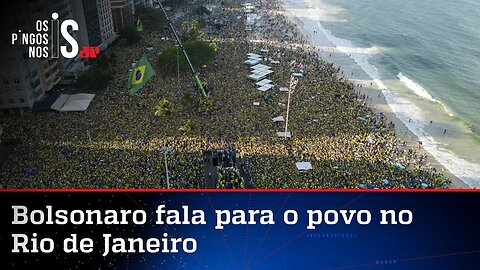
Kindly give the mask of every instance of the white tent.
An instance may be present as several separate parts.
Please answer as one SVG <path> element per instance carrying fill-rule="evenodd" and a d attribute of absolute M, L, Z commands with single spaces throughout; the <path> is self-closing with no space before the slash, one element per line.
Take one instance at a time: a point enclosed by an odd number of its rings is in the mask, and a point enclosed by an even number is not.
<path fill-rule="evenodd" d="M 264 60 L 262 58 L 252 57 L 248 57 L 248 60 L 258 60 L 260 62 Z"/>
<path fill-rule="evenodd" d="M 257 65 L 251 67 L 252 69 L 257 70 L 267 70 L 271 69 L 271 67 L 266 65 L 261 64 L 257 64 Z"/>
<path fill-rule="evenodd" d="M 312 170 L 312 166 L 310 162 L 296 162 L 296 166 L 297 168 L 300 172 L 304 172 L 307 171 Z"/>
<path fill-rule="evenodd" d="M 281 62 L 277 60 L 270 60 L 270 63 L 274 64 L 278 64 Z"/>
<path fill-rule="evenodd" d="M 247 61 L 248 60 L 259 61 L 255 64 L 251 66 L 253 66 L 258 64 L 262 61 L 264 61 L 260 58 L 252 57 L 248 57 Z"/>
<path fill-rule="evenodd" d="M 70 95 L 65 94 L 61 94 L 55 101 L 51 106 L 51 109 L 58 111 L 60 111 L 63 106 L 67 101 Z"/>
<path fill-rule="evenodd" d="M 283 116 L 280 116 L 272 118 L 272 121 L 275 122 L 284 122 L 285 120 Z"/>
<path fill-rule="evenodd" d="M 303 77 L 303 74 L 301 73 L 293 73 L 293 75 L 292 73 L 293 77 Z"/>
<path fill-rule="evenodd" d="M 261 56 L 257 54 L 253 53 L 249 53 L 246 55 L 250 58 L 251 57 L 260 58 Z"/>
<path fill-rule="evenodd" d="M 253 102 L 253 105 L 256 106 L 260 106 L 260 102 Z"/>
<path fill-rule="evenodd" d="M 285 137 L 285 132 L 277 132 L 277 136 L 283 138 Z M 286 134 L 287 139 L 288 138 L 291 138 L 291 132 L 288 131 Z"/>
<path fill-rule="evenodd" d="M 272 82 L 271 80 L 267 79 L 263 79 L 263 80 L 256 83 L 256 85 L 260 87 L 266 84 L 268 84 Z"/>
<path fill-rule="evenodd" d="M 261 91 L 266 91 L 272 89 L 274 86 L 270 84 L 266 84 L 262 86 L 257 89 Z"/>
<path fill-rule="evenodd" d="M 261 60 L 259 59 L 249 59 L 244 62 L 244 63 L 251 66 L 256 65 L 259 63 L 260 63 Z"/>
<path fill-rule="evenodd" d="M 270 70 L 258 69 L 256 70 L 252 70 L 253 75 L 254 74 L 258 73 L 262 73 L 266 75 L 273 73 L 274 72 Z"/>
<path fill-rule="evenodd" d="M 288 92 L 288 88 L 286 87 L 281 87 L 279 88 L 280 92 Z"/>
<path fill-rule="evenodd" d="M 86 111 L 88 108 L 95 95 L 93 94 L 87 94 L 81 93 L 83 94 L 65 95 L 63 94 L 59 96 L 56 101 L 52 104 L 51 109 L 56 110 L 61 112 L 84 111 Z"/>
<path fill-rule="evenodd" d="M 270 74 L 274 72 L 270 70 L 256 70 L 252 72 L 255 74 L 260 74 L 265 75 L 265 76 Z"/>
<path fill-rule="evenodd" d="M 267 76 L 264 74 L 254 73 L 256 74 L 252 74 L 248 76 L 248 79 L 250 79 L 257 82 L 264 79 Z"/>

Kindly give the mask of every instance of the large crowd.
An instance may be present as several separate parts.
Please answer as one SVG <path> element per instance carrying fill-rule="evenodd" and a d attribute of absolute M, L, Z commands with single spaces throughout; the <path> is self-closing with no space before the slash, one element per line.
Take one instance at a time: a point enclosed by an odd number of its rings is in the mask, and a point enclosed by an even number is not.
<path fill-rule="evenodd" d="M 425 162 L 427 158 L 398 139 L 392 126 L 383 115 L 376 113 L 366 106 L 365 97 L 356 92 L 351 82 L 341 76 L 339 69 L 318 58 L 302 36 L 281 12 L 276 1 L 261 1 L 257 11 L 266 25 L 254 28 L 254 33 L 245 31 L 245 17 L 239 0 L 232 0 L 216 7 L 208 20 L 222 20 L 223 27 L 218 29 L 209 24 L 201 38 L 217 43 L 218 50 L 215 62 L 199 70 L 200 76 L 206 83 L 213 106 L 205 110 L 205 105 L 187 106 L 182 103 L 182 97 L 188 92 L 196 97 L 201 98 L 190 73 L 167 75 L 156 68 L 156 57 L 165 47 L 173 45 L 173 38 L 165 33 L 142 32 L 143 39 L 137 44 L 129 45 L 120 42 L 111 48 L 117 57 L 115 76 L 107 90 L 91 90 L 96 96 L 86 112 L 72 113 L 47 112 L 43 113 L 28 113 L 22 116 L 2 115 L 0 121 L 4 131 L 3 138 L 15 138 L 20 142 L 0 169 L 0 185 L 9 188 L 166 188 L 165 162 L 161 147 L 168 146 L 167 160 L 171 188 L 205 188 L 203 151 L 232 147 L 248 170 L 254 188 L 436 188 L 448 186 L 449 180 Z M 251 69 L 244 63 L 248 53 L 260 53 L 260 49 L 269 49 L 264 58 L 278 60 L 279 64 L 270 64 L 275 72 L 269 76 L 276 88 L 264 92 L 257 90 L 255 84 L 247 78 Z M 136 96 L 128 95 L 128 75 L 134 60 L 138 60 L 145 52 L 157 73 Z M 293 137 L 286 139 L 277 137 L 277 132 L 283 131 L 284 123 L 273 122 L 272 118 L 285 114 L 288 94 L 278 89 L 288 86 L 292 70 L 302 70 L 304 75 L 293 92 L 290 108 L 289 129 Z M 173 104 L 173 114 L 161 117 L 155 116 L 155 104 L 164 97 Z M 312 163 L 312 170 L 300 173 L 295 165 L 299 160 Z M 226 178 L 238 179 L 238 171 L 222 171 Z M 192 120 L 195 128 L 185 131 L 182 127 L 188 120 Z M 190 15 L 186 11 L 184 17 L 177 18 L 177 27 Z M 146 50 L 146 46 L 153 46 L 154 50 Z M 260 106 L 252 106 L 253 102 L 260 102 Z"/>

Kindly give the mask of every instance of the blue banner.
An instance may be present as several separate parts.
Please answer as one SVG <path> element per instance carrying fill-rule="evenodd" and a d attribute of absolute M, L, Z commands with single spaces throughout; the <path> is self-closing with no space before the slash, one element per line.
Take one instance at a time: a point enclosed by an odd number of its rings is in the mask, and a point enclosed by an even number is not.
<path fill-rule="evenodd" d="M 230 192 L 87 192 L 46 192 L 26 192 L 16 193 L 4 192 L 2 196 L 2 229 L 1 240 L 3 269 L 25 269 L 34 266 L 58 269 L 307 269 L 477 269 L 480 264 L 480 193 L 476 192 Z"/>

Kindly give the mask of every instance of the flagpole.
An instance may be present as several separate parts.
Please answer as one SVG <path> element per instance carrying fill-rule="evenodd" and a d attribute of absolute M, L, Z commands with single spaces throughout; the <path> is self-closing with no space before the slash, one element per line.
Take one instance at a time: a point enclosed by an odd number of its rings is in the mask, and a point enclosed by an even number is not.
<path fill-rule="evenodd" d="M 165 146 L 160 149 L 163 153 L 164 154 L 165 170 L 167 186 L 168 189 L 170 189 L 170 185 L 168 169 L 167 157 L 168 147 Z"/>
<path fill-rule="evenodd" d="M 290 81 L 288 94 L 287 109 L 285 125 L 285 130 L 284 135 L 285 141 L 287 138 L 288 125 L 289 117 L 289 111 L 290 107 L 291 93 L 293 87 L 294 89 L 293 83 L 294 85 L 294 78 L 292 74 Z"/>
<path fill-rule="evenodd" d="M 181 49 L 193 74 L 199 88 L 204 99 L 208 102 L 209 98 L 206 94 L 205 90 L 201 81 L 199 75 L 196 71 L 191 62 L 174 28 L 161 2 L 160 1 L 158 2 L 171 29 L 178 44 Z"/>
<path fill-rule="evenodd" d="M 178 89 L 180 92 L 180 76 L 179 72 L 180 74 L 179 59 L 179 48 L 178 43 L 176 47 L 177 49 L 177 79 Z"/>

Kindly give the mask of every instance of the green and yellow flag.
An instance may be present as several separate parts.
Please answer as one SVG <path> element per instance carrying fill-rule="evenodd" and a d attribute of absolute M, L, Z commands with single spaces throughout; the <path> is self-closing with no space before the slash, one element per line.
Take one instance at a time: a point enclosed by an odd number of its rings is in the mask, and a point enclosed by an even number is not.
<path fill-rule="evenodd" d="M 133 70 L 129 80 L 130 88 L 130 95 L 133 95 L 137 93 L 155 73 L 155 72 L 145 55 L 143 55 L 139 62 L 136 65 Z"/>

